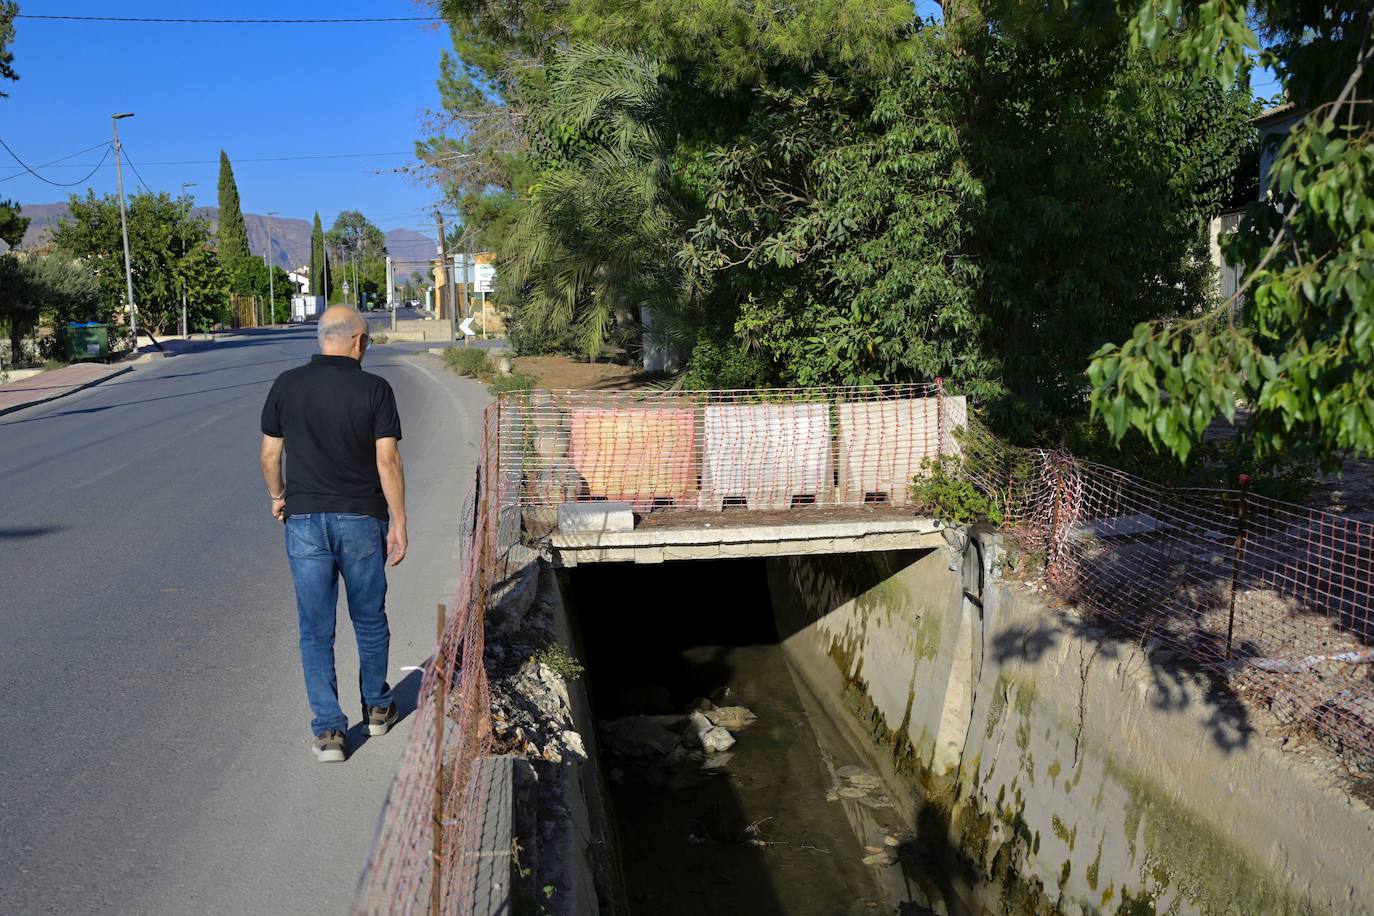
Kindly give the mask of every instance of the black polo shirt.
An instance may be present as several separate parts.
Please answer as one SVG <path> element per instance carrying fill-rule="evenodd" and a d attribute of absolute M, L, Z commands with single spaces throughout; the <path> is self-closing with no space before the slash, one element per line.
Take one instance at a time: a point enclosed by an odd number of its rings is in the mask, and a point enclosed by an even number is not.
<path fill-rule="evenodd" d="M 335 512 L 363 514 L 387 520 L 388 511 L 376 463 L 376 439 L 401 437 L 401 426 L 394 396 L 388 381 L 362 370 L 358 361 L 346 356 L 315 355 L 309 364 L 282 373 L 275 380 L 262 411 L 261 426 L 263 434 L 284 439 L 286 455 L 285 488 L 288 514 Z"/>

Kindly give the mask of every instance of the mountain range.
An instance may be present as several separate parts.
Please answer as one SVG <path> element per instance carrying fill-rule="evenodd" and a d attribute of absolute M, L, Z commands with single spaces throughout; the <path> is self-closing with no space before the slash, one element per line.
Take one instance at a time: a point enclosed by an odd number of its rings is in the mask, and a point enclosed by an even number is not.
<path fill-rule="evenodd" d="M 289 270 L 309 264 L 312 221 L 274 216 L 271 220 L 271 255 L 273 263 Z M 399 262 L 396 275 L 404 277 L 423 266 L 417 262 L 431 260 L 435 255 L 436 245 L 434 239 L 408 229 L 392 229 L 385 233 L 388 253 Z M 31 220 L 19 247 L 24 250 L 40 247 L 50 240 L 53 226 L 69 214 L 68 203 L 62 202 L 46 204 L 23 204 L 21 212 Z M 268 249 L 268 217 L 244 212 L 251 252 L 260 256 Z M 194 215 L 208 218 L 213 228 L 218 227 L 218 207 L 199 207 L 192 210 Z"/>

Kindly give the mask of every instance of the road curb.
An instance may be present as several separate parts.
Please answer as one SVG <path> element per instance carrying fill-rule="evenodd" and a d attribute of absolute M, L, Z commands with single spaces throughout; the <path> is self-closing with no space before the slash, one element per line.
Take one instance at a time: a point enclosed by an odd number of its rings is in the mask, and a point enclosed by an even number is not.
<path fill-rule="evenodd" d="M 8 407 L 0 408 L 0 416 L 31 407 L 57 400 L 70 395 L 90 388 L 133 371 L 137 366 L 129 365 L 120 370 L 57 394 Z"/>

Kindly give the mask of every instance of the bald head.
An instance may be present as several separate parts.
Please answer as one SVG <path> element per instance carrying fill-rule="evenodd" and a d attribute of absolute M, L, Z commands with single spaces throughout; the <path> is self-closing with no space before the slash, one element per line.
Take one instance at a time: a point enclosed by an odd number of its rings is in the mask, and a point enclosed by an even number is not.
<path fill-rule="evenodd" d="M 327 355 L 353 356 L 360 359 L 362 350 L 361 336 L 367 333 L 367 324 L 359 312 L 349 305 L 335 305 L 326 309 L 319 319 L 317 329 L 320 351 Z"/>

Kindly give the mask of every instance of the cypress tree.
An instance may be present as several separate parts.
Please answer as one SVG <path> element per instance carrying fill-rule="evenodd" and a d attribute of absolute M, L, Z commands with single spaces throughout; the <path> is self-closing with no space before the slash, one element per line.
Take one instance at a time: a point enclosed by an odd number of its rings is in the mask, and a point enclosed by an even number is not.
<path fill-rule="evenodd" d="M 325 266 L 327 262 L 327 255 L 325 248 L 324 233 L 319 215 L 315 211 L 311 240 L 311 259 L 310 263 L 311 279 L 311 294 L 327 296 L 328 292 L 325 288 Z"/>
<path fill-rule="evenodd" d="M 218 185 L 219 224 L 218 229 L 219 256 L 222 263 L 230 266 L 250 255 L 246 226 L 241 208 L 239 195 L 229 159 L 222 149 Z"/>

